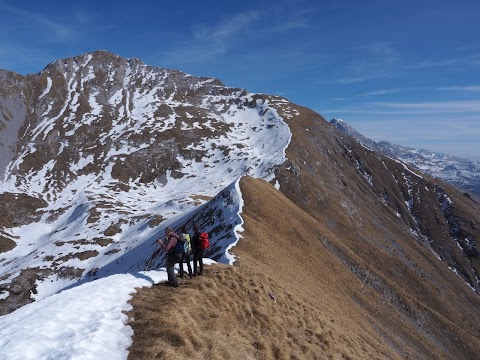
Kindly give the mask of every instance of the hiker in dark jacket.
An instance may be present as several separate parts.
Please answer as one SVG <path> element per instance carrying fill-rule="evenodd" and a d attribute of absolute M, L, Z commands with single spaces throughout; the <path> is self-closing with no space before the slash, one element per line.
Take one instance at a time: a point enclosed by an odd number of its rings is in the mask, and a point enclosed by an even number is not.
<path fill-rule="evenodd" d="M 168 285 L 174 287 L 178 287 L 178 281 L 176 278 L 174 270 L 175 263 L 181 261 L 180 255 L 175 251 L 175 247 L 180 238 L 180 236 L 174 232 L 171 227 L 167 227 L 165 231 L 165 238 L 157 240 L 161 247 L 166 253 L 166 264 L 168 279 Z"/>
<path fill-rule="evenodd" d="M 203 259 L 204 251 L 202 247 L 201 248 L 200 237 L 201 232 L 196 224 L 193 228 L 194 234 L 191 240 L 192 249 L 193 253 L 193 265 L 194 263 L 193 271 L 193 276 L 202 275 L 203 271 Z M 199 265 L 199 271 L 197 271 L 197 262 Z"/>
<path fill-rule="evenodd" d="M 192 274 L 191 259 L 191 240 L 186 226 L 182 226 L 182 232 L 181 236 L 184 242 L 184 252 L 182 255 L 182 259 L 180 263 L 180 278 L 184 278 L 184 272 L 183 263 L 186 263 L 187 265 L 190 280 L 192 278 Z"/>

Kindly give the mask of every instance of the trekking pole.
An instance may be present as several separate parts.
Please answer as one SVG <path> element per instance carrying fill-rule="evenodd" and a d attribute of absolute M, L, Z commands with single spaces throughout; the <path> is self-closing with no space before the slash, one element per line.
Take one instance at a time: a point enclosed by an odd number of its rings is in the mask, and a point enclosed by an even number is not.
<path fill-rule="evenodd" d="M 153 255 L 151 255 L 149 259 L 147 261 L 146 266 L 144 271 L 148 271 L 151 265 L 153 259 Z"/>
<path fill-rule="evenodd" d="M 147 261 L 145 271 L 149 270 L 149 269 L 154 261 L 154 257 L 157 251 L 156 249 Z M 153 243 L 152 245 L 154 245 Z"/>

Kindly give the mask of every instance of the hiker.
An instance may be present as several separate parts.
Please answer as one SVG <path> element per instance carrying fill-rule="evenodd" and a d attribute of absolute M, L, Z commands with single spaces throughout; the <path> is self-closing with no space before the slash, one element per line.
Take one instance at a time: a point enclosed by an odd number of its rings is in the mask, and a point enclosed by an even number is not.
<path fill-rule="evenodd" d="M 182 226 L 182 232 L 181 236 L 184 241 L 184 252 L 182 255 L 182 259 L 180 263 L 180 278 L 184 278 L 184 272 L 183 263 L 186 262 L 190 279 L 192 279 L 191 254 L 191 240 L 186 226 Z"/>
<path fill-rule="evenodd" d="M 204 252 L 207 248 L 209 246 L 208 235 L 206 232 L 201 232 L 196 224 L 193 228 L 194 232 L 193 238 L 191 239 L 191 243 L 193 254 L 193 261 L 194 265 L 193 276 L 202 275 L 203 271 L 203 260 Z M 199 266 L 199 271 L 197 271 L 197 262 Z"/>
<path fill-rule="evenodd" d="M 174 287 L 178 287 L 178 281 L 175 276 L 174 267 L 175 263 L 181 261 L 181 257 L 180 253 L 176 251 L 176 245 L 180 240 L 180 236 L 174 232 L 170 226 L 165 229 L 165 238 L 162 240 L 161 238 L 157 240 L 161 247 L 166 253 L 166 264 L 168 279 L 167 285 Z"/>

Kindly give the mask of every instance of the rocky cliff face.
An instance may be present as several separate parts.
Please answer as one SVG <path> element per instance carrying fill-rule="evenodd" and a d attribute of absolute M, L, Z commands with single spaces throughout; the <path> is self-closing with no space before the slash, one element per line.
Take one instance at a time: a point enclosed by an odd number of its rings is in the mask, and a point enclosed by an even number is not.
<path fill-rule="evenodd" d="M 51 63 L 39 74 L 25 77 L 1 71 L 2 86 L 0 96 L 0 142 L 4 172 L 1 188 L 0 306 L 2 314 L 73 284 L 116 272 L 141 270 L 162 264 L 162 256 L 152 256 L 152 244 L 167 225 L 202 223 L 215 242 L 208 256 L 227 263 L 220 250 L 231 242 L 231 231 L 237 224 L 225 209 L 234 201 L 229 190 L 239 176 L 247 175 L 270 181 L 296 206 L 321 225 L 315 242 L 321 243 L 356 280 L 373 291 L 388 309 L 394 308 L 408 322 L 436 324 L 423 331 L 441 342 L 447 338 L 437 330 L 440 319 L 434 314 L 446 314 L 442 322 L 466 329 L 469 338 L 478 335 L 478 324 L 459 318 L 478 318 L 480 261 L 474 250 L 480 235 L 480 205 L 471 197 L 398 161 L 366 148 L 325 121 L 320 115 L 275 96 L 250 93 L 246 90 L 227 87 L 216 79 L 195 77 L 181 72 L 148 66 L 136 59 L 127 60 L 107 52 L 96 52 Z M 445 348 L 453 354 L 461 352 L 449 341 Z M 375 308 L 364 303 L 364 309 L 374 317 Z M 258 223 L 269 223 L 273 219 L 257 218 Z"/>

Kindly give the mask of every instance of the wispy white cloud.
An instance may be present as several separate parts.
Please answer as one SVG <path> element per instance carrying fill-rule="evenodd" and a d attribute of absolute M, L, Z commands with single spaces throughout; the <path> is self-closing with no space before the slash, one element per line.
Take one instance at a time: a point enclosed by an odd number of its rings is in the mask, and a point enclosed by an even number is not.
<path fill-rule="evenodd" d="M 384 119 L 408 115 L 413 119 L 417 116 L 424 116 L 425 120 L 429 116 L 443 116 L 452 119 L 452 116 L 459 118 L 469 123 L 476 122 L 480 123 L 480 100 L 463 100 L 459 101 L 433 102 L 378 102 L 348 103 L 348 106 L 325 108 L 321 109 L 319 113 L 330 114 L 340 117 L 348 116 L 352 118 L 369 116 L 373 118 L 383 117 Z M 466 119 L 474 119 L 469 121 Z"/>
<path fill-rule="evenodd" d="M 356 96 L 361 97 L 367 97 L 381 95 L 385 95 L 389 94 L 398 93 L 400 92 L 400 89 L 384 89 L 380 90 L 363 93 Z"/>
<path fill-rule="evenodd" d="M 310 28 L 312 24 L 310 19 L 314 10 L 307 8 L 302 7 L 295 11 L 292 11 L 284 9 L 278 9 L 276 18 L 273 23 L 270 21 L 267 26 L 263 26 L 263 31 L 273 33 L 282 33 L 294 30 L 301 29 Z M 263 17 L 267 17 L 267 15 L 262 15 Z"/>
<path fill-rule="evenodd" d="M 480 115 L 480 100 L 458 100 L 460 101 L 430 102 L 374 102 L 368 103 L 365 105 L 374 106 L 380 108 L 398 109 L 414 113 L 420 112 L 425 113 L 431 113 L 472 112 L 478 112 Z"/>
<path fill-rule="evenodd" d="M 351 53 L 349 55 L 352 59 L 344 67 L 344 73 L 348 75 L 335 80 L 337 83 L 346 85 L 363 82 L 374 79 L 390 76 L 397 73 L 401 67 L 400 55 L 396 48 L 387 42 L 375 42 L 360 46 L 350 49 Z"/>
<path fill-rule="evenodd" d="M 369 56 L 377 59 L 381 59 L 383 63 L 393 63 L 398 61 L 400 55 L 397 49 L 392 46 L 389 42 L 375 42 L 359 47 L 360 49 L 364 49 Z"/>
<path fill-rule="evenodd" d="M 242 47 L 249 50 L 242 53 L 249 59 L 261 57 L 255 50 L 261 44 L 268 47 L 267 39 L 287 33 L 295 30 L 308 28 L 311 24 L 311 14 L 305 9 L 288 12 L 280 5 L 273 10 L 259 9 L 243 11 L 220 18 L 216 23 L 202 24 L 194 26 L 189 36 L 185 37 L 184 41 L 178 43 L 170 51 L 163 51 L 162 56 L 166 58 L 166 62 L 174 62 L 178 64 L 197 62 L 205 62 L 219 57 L 223 57 L 239 51 Z M 290 47 L 288 52 L 282 48 L 276 49 L 277 55 L 282 57 L 283 61 L 287 58 L 291 61 L 304 61 L 305 57 L 298 56 L 298 47 L 293 49 Z M 310 53 L 305 55 L 315 56 Z M 295 56 L 290 53 L 294 52 Z"/>
<path fill-rule="evenodd" d="M 344 85 L 349 85 L 362 82 L 375 78 L 377 76 L 371 75 L 373 76 L 352 76 L 340 78 L 336 80 L 336 83 Z"/>
<path fill-rule="evenodd" d="M 217 23 L 212 25 L 199 25 L 194 28 L 190 38 L 187 38 L 172 49 L 163 53 L 162 56 L 169 62 L 181 65 L 186 63 L 203 62 L 211 60 L 219 56 L 223 56 L 235 47 L 236 41 L 242 35 L 249 30 L 252 25 L 260 16 L 259 12 L 255 11 L 246 11 L 223 19 Z"/>
<path fill-rule="evenodd" d="M 20 18 L 19 23 L 31 27 L 40 29 L 35 33 L 45 33 L 45 38 L 51 40 L 62 41 L 70 39 L 75 33 L 72 27 L 53 20 L 47 16 L 39 13 L 26 10 L 18 6 L 13 6 L 0 2 L 0 10 L 2 11 L 3 15 L 8 14 L 12 16 Z"/>
<path fill-rule="evenodd" d="M 425 60 L 421 62 L 407 65 L 406 64 L 405 69 L 410 70 L 417 70 L 431 68 L 449 66 L 457 64 L 460 62 L 459 59 L 444 59 L 442 60 Z"/>
<path fill-rule="evenodd" d="M 331 99 L 326 100 L 329 101 L 336 101 L 334 102 L 339 101 L 347 101 L 350 99 L 346 98 L 333 98 Z"/>
<path fill-rule="evenodd" d="M 36 11 L 21 2 L 8 2 L 0 0 L 0 13 L 2 17 L 0 24 L 0 68 L 18 72 L 22 74 L 35 73 L 39 71 L 47 64 L 58 58 L 77 55 L 85 50 L 95 50 L 88 46 L 96 41 L 87 35 L 95 31 L 95 25 L 88 16 L 86 12 L 75 14 L 74 8 L 63 13 L 54 15 L 48 5 L 42 6 Z"/>
<path fill-rule="evenodd" d="M 248 27 L 253 22 L 259 18 L 260 14 L 256 11 L 250 11 L 236 14 L 231 17 L 225 19 L 218 24 L 213 26 L 205 26 L 207 25 L 198 26 L 194 31 L 194 35 L 195 39 L 203 43 L 210 43 L 224 47 L 232 41 L 232 39 Z"/>
<path fill-rule="evenodd" d="M 436 88 L 435 90 L 440 91 L 461 91 L 476 92 L 480 92 L 480 85 L 476 85 L 478 86 L 449 86 Z"/>

